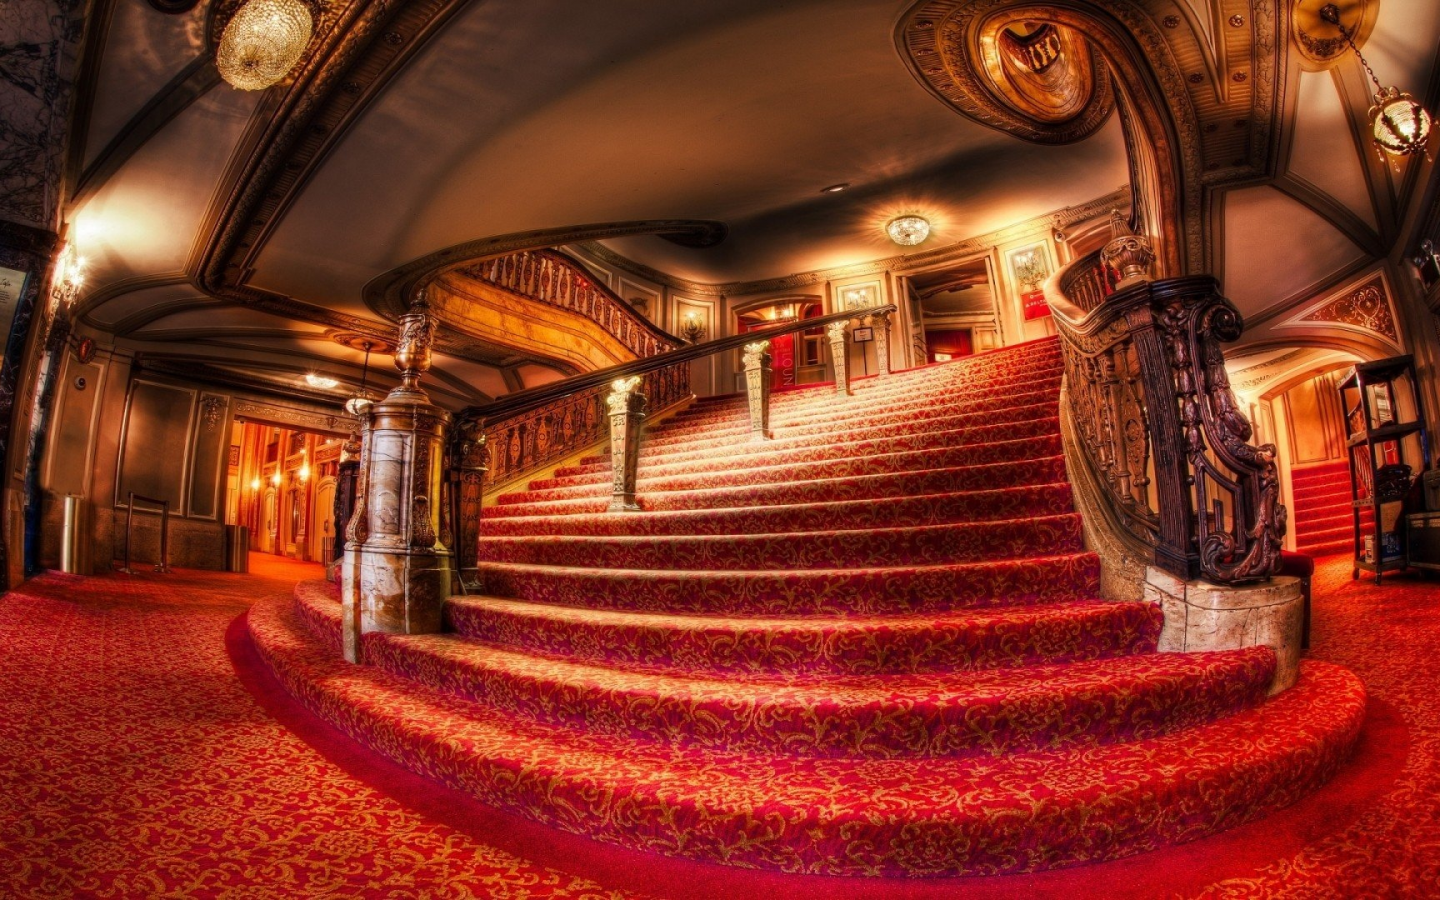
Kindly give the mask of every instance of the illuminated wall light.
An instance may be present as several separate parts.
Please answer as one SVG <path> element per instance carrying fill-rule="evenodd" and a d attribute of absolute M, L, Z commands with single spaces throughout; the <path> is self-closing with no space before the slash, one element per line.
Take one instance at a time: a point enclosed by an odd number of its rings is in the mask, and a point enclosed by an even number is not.
<path fill-rule="evenodd" d="M 920 244 L 929 236 L 931 228 L 929 221 L 919 215 L 903 215 L 890 220 L 885 227 L 886 233 L 893 242 L 902 246 L 914 246 Z"/>
<path fill-rule="evenodd" d="M 272 475 L 271 481 L 272 485 L 276 486 L 280 486 L 282 482 L 282 476 L 278 471 Z"/>
<path fill-rule="evenodd" d="M 259 477 L 252 479 L 250 486 L 252 491 L 258 491 L 260 488 L 262 483 Z"/>

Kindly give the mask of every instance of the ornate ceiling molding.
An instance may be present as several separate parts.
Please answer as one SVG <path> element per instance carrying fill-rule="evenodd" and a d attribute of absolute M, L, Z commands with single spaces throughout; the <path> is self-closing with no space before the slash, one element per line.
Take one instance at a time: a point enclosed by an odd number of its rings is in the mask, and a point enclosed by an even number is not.
<path fill-rule="evenodd" d="M 1006 228 L 969 238 L 934 250 L 892 256 L 843 267 L 830 268 L 759 280 L 718 283 L 696 282 L 680 278 L 634 261 L 595 241 L 579 243 L 579 250 L 600 262 L 679 292 L 700 297 L 734 297 L 796 289 L 850 277 L 892 272 L 901 274 L 929 269 L 969 259 L 987 252 L 995 246 L 1049 230 L 1057 230 L 1107 214 L 1113 209 L 1129 207 L 1131 200 L 1129 186 L 1123 186 L 1110 193 L 1083 204 L 1053 211 Z"/>
<path fill-rule="evenodd" d="M 1401 350 L 1398 318 L 1383 270 L 1376 270 L 1358 282 L 1352 282 L 1328 294 L 1290 318 L 1280 323 L 1279 327 L 1315 327 L 1338 328 L 1382 339 Z"/>
<path fill-rule="evenodd" d="M 909 12 L 895 36 L 916 79 L 953 108 L 979 122 L 1035 143 L 1064 144 L 1084 139 L 1099 129 L 1114 110 L 1115 98 L 1109 70 L 1079 31 L 1044 17 L 1042 11 L 1029 7 L 1008 7 L 1003 0 L 927 0 Z"/>
<path fill-rule="evenodd" d="M 1340 8 L 1341 21 L 1352 34 L 1357 45 L 1362 45 L 1368 39 L 1378 16 L 1379 0 L 1296 0 L 1291 18 L 1291 30 L 1302 68 L 1312 71 L 1327 69 L 1349 56 L 1349 45 L 1339 29 L 1321 19 L 1319 14 L 1320 8 L 1332 3 Z"/>

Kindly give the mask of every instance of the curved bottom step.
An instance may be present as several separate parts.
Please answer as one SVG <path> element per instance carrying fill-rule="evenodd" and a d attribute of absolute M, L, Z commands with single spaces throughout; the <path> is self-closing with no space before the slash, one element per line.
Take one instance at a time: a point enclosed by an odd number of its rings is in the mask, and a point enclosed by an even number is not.
<path fill-rule="evenodd" d="M 303 621 L 287 597 L 254 605 L 249 627 L 262 658 L 298 700 L 354 738 L 411 769 L 488 802 L 559 828 L 636 849 L 734 865 L 833 875 L 980 875 L 1025 872 L 1110 859 L 1195 839 L 1257 818 L 1316 789 L 1333 775 L 1354 747 L 1364 718 L 1365 693 L 1360 681 L 1342 667 L 1306 662 L 1299 685 L 1256 709 L 1160 738 L 1079 750 L 965 759 L 825 759 L 677 749 L 539 725 L 438 693 L 370 667 L 345 664 L 337 655 L 339 618 L 311 608 Z"/>

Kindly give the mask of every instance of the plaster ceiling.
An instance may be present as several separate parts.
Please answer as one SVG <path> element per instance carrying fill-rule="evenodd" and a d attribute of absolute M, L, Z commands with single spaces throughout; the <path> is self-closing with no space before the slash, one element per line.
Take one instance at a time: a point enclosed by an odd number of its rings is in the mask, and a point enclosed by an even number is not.
<path fill-rule="evenodd" d="M 909 4 L 900 0 L 700 0 L 677 4 L 619 0 L 602 4 L 475 0 L 421 46 L 322 157 L 253 260 L 247 284 L 384 325 L 360 298 L 363 285 L 395 266 L 461 242 L 530 229 L 633 219 L 706 219 L 726 222 L 730 236 L 714 249 L 688 249 L 651 236 L 611 240 L 611 250 L 683 278 L 712 283 L 770 277 L 894 255 L 879 228 L 892 214 L 919 210 L 936 226 L 928 246 L 940 246 L 1106 194 L 1128 177 L 1116 119 L 1082 142 L 1054 148 L 1027 144 L 958 115 L 919 85 L 896 49 L 892 31 Z M 88 291 L 104 300 L 86 311 L 90 324 L 174 337 L 208 326 L 212 345 L 231 331 L 235 344 L 358 367 L 361 353 L 330 342 L 264 336 L 263 331 L 315 333 L 317 326 L 231 308 L 198 309 L 192 284 L 155 287 L 156 277 L 193 282 L 188 267 L 204 240 L 208 209 L 234 187 L 225 173 L 250 150 L 245 138 L 276 113 L 277 90 L 262 98 L 219 84 L 160 126 L 72 213 L 73 235 L 92 265 Z M 1347 59 L 1335 71 L 1300 75 L 1294 58 L 1275 183 L 1228 191 L 1213 239 L 1226 289 L 1248 315 L 1264 310 L 1306 288 L 1342 278 L 1392 239 L 1405 212 L 1393 200 L 1403 179 L 1366 158 L 1369 148 L 1348 132 L 1368 101 L 1356 66 Z M 107 41 L 96 57 L 85 125 L 85 160 L 138 124 L 147 103 L 197 59 L 202 15 L 164 16 L 140 0 L 113 0 Z M 1388 0 L 1364 48 L 1378 73 L 1428 101 L 1440 24 L 1440 3 Z M 554 370 L 528 365 L 521 372 L 442 355 L 440 378 L 470 384 L 478 397 L 559 377 Z M 1208 54 L 1219 53 L 1226 5 L 1219 0 L 1134 0 L 1158 18 L 1177 8 Z M 853 186 L 839 195 L 821 195 L 818 189 L 842 181 Z"/>

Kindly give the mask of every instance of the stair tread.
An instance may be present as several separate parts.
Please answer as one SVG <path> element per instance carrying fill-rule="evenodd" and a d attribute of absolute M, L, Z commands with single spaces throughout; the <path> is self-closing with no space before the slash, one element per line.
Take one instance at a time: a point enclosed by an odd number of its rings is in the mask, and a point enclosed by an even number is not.
<path fill-rule="evenodd" d="M 399 755 L 418 770 L 487 802 L 565 829 L 640 849 L 753 865 L 838 874 L 988 874 L 1079 862 L 1098 852 L 1081 834 L 1105 834 L 1119 853 L 1196 836 L 1232 823 L 1241 787 L 1252 814 L 1292 801 L 1340 764 L 1357 735 L 1363 715 L 1363 687 L 1343 668 L 1306 661 L 1299 686 L 1258 707 L 1177 733 L 1138 741 L 1004 756 L 868 759 L 753 754 L 655 745 L 516 719 L 368 668 L 347 665 L 314 639 L 307 639 L 279 600 L 259 602 L 250 613 L 251 630 L 263 657 L 305 704 L 355 737 Z M 1069 809 L 1085 818 L 1061 829 L 1075 831 L 1074 847 L 1056 836 L 1045 848 L 1026 847 L 1026 834 L 1070 821 Z M 849 844 L 855 852 L 835 852 L 834 836 L 844 828 L 861 830 Z M 1166 815 L 1141 815 L 1160 795 L 1169 798 Z M 652 809 L 646 829 L 625 827 Z M 1095 790 L 1106 788 L 1106 802 L 1096 805 Z"/>

